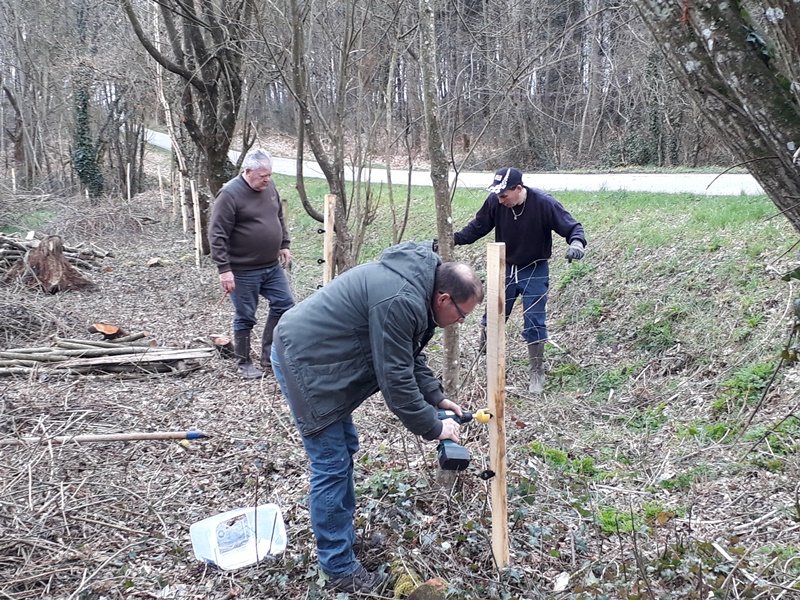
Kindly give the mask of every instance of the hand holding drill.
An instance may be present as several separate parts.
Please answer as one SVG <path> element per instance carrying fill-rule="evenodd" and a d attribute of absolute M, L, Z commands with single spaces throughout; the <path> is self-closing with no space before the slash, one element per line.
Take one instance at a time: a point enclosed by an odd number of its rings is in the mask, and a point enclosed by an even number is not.
<path fill-rule="evenodd" d="M 456 443 L 459 439 L 460 425 L 473 420 L 486 424 L 491 418 L 491 414 L 487 410 L 482 409 L 474 413 L 463 411 L 458 407 L 458 413 L 454 410 L 442 409 L 442 403 L 437 413 L 438 418 L 442 421 L 442 432 L 439 437 L 440 441 L 437 450 L 437 457 L 440 467 L 444 470 L 454 470 L 458 471 L 466 469 L 470 463 L 470 457 L 468 449 Z"/>

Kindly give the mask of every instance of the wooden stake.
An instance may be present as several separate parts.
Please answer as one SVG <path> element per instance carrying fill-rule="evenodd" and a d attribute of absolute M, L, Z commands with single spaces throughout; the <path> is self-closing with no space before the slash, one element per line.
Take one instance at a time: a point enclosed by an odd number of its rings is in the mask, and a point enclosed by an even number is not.
<path fill-rule="evenodd" d="M 334 240 L 335 218 L 335 211 L 337 196 L 332 194 L 325 194 L 324 229 L 323 256 L 324 260 L 323 267 L 323 285 L 329 283 L 334 277 Z"/>
<path fill-rule="evenodd" d="M 507 466 L 505 428 L 505 291 L 506 249 L 504 243 L 492 243 L 487 245 L 487 344 L 486 353 L 487 375 L 487 393 L 489 400 L 489 407 L 492 417 L 489 423 L 490 467 L 495 474 L 491 481 L 492 539 L 492 549 L 497 569 L 503 569 L 509 564 L 509 555 L 507 503 Z"/>
<path fill-rule="evenodd" d="M 175 171 L 173 167 L 170 176 L 171 203 L 172 208 L 171 221 L 175 221 L 177 217 L 177 203 L 176 190 Z"/>
<path fill-rule="evenodd" d="M 160 165 L 158 165 L 158 176 L 159 184 L 160 202 L 162 210 L 165 208 L 165 200 L 162 173 Z"/>
<path fill-rule="evenodd" d="M 12 190 L 15 195 L 17 190 L 16 173 L 16 169 L 12 167 L 11 169 L 12 183 Z"/>
<path fill-rule="evenodd" d="M 179 199 L 182 221 L 182 225 L 184 234 L 188 234 L 188 217 L 186 204 L 185 197 L 186 188 L 185 187 L 185 178 L 181 172 L 179 172 L 180 189 L 179 190 Z"/>
<path fill-rule="evenodd" d="M 190 183 L 194 221 L 195 254 L 196 265 L 199 269 L 201 265 L 202 243 L 202 236 L 200 214 L 199 197 L 195 182 L 195 180 L 191 179 Z"/>
<path fill-rule="evenodd" d="M 126 166 L 126 178 L 127 194 L 127 198 L 130 203 L 131 197 L 131 165 L 129 161 Z"/>

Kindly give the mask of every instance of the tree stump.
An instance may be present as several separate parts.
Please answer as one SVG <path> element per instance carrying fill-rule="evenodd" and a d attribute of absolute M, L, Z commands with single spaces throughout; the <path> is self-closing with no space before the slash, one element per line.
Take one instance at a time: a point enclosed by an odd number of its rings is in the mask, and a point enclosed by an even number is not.
<path fill-rule="evenodd" d="M 94 283 L 85 277 L 67 261 L 63 254 L 64 250 L 62 239 L 58 236 L 47 236 L 40 241 L 38 245 L 30 250 L 28 254 L 11 268 L 6 275 L 6 280 L 11 281 L 15 278 L 28 287 L 40 287 L 45 293 L 54 294 L 60 291 L 86 290 L 95 288 Z"/>

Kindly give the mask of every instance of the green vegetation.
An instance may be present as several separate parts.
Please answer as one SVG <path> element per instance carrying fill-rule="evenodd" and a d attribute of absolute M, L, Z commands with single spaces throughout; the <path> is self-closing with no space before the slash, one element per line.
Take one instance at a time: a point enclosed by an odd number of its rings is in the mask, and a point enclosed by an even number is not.
<path fill-rule="evenodd" d="M 660 482 L 660 486 L 665 489 L 674 492 L 685 492 L 689 490 L 694 483 L 702 480 L 710 471 L 709 466 L 701 464 Z"/>
<path fill-rule="evenodd" d="M 730 413 L 736 413 L 744 407 L 752 404 L 758 400 L 772 375 L 775 367 L 774 361 L 756 363 L 735 371 L 734 376 L 722 383 L 722 395 L 712 403 L 711 408 L 715 414 Z"/>
<path fill-rule="evenodd" d="M 31 230 L 41 230 L 48 224 L 52 222 L 56 215 L 56 210 L 49 208 L 45 208 L 29 212 L 14 218 L 15 226 L 0 227 L 0 233 L 9 234 L 17 233 L 24 234 Z"/>

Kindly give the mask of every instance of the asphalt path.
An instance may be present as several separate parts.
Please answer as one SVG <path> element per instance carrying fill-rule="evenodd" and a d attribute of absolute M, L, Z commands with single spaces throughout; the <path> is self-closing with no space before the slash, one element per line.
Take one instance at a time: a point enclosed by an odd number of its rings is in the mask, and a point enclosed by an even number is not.
<path fill-rule="evenodd" d="M 687 193 L 716 196 L 745 195 L 763 195 L 764 191 L 750 174 L 728 173 L 720 175 L 709 173 L 671 173 L 667 174 L 649 173 L 638 174 L 634 173 L 535 173 L 524 175 L 523 180 L 527 185 L 549 191 L 573 190 L 584 191 L 628 191 L 662 193 Z M 468 188 L 484 188 L 492 182 L 494 172 L 460 172 L 458 176 L 458 186 Z M 297 176 L 296 159 L 273 156 L 273 172 L 290 176 Z M 148 130 L 148 141 L 153 145 L 168 151 L 171 147 L 169 135 Z M 426 171 L 412 171 L 411 185 L 432 186 L 430 174 Z M 303 171 L 305 177 L 325 178 L 316 162 L 304 160 Z M 372 183 L 386 183 L 387 175 L 385 169 L 375 169 L 368 174 Z M 405 184 L 408 180 L 408 171 L 392 170 L 391 177 L 394 184 Z M 237 161 L 239 153 L 231 150 L 231 160 Z M 346 175 L 352 181 L 353 173 L 351 169 Z M 451 172 L 451 184 L 454 177 Z"/>

